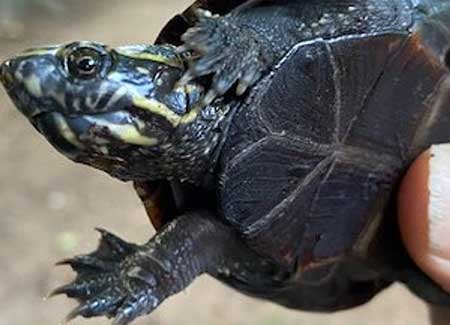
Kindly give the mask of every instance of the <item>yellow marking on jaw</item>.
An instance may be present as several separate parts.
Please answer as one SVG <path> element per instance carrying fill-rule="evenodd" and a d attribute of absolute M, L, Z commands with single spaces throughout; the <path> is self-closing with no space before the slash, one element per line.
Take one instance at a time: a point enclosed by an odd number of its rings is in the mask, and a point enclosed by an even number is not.
<path fill-rule="evenodd" d="M 182 117 L 172 111 L 165 105 L 161 103 L 154 99 L 150 99 L 145 97 L 138 96 L 133 98 L 133 103 L 135 107 L 146 110 L 157 115 L 161 116 L 174 126 L 177 126 L 180 121 Z"/>
<path fill-rule="evenodd" d="M 183 116 L 180 121 L 181 124 L 187 124 L 191 123 L 197 118 L 199 113 L 200 113 L 201 107 L 197 106 L 196 106 L 192 108 L 191 111 Z"/>
<path fill-rule="evenodd" d="M 130 144 L 145 146 L 153 146 L 159 143 L 156 138 L 148 137 L 143 135 L 137 130 L 135 126 L 127 124 L 126 125 L 114 124 L 102 120 L 94 117 L 86 117 L 93 124 L 106 127 L 110 131 L 112 136 L 119 140 L 124 142 Z"/>
<path fill-rule="evenodd" d="M 138 130 L 130 125 L 126 125 L 128 126 L 123 126 L 117 127 L 117 133 L 113 133 L 116 137 L 125 142 L 131 144 L 139 145 L 144 146 L 154 146 L 158 144 L 158 140 L 156 138 L 148 137 L 141 135 Z"/>
<path fill-rule="evenodd" d="M 69 126 L 64 118 L 58 114 L 54 116 L 55 122 L 59 132 L 67 141 L 76 147 L 82 149 L 84 148 L 84 145 L 80 142 L 78 140 L 75 134 Z"/>
<path fill-rule="evenodd" d="M 183 62 L 179 59 L 174 57 L 170 58 L 161 54 L 154 54 L 146 52 L 139 51 L 138 49 L 134 50 L 133 49 L 115 48 L 114 51 L 123 56 L 135 59 L 152 61 L 153 62 L 157 62 L 173 67 L 182 69 L 184 66 Z"/>

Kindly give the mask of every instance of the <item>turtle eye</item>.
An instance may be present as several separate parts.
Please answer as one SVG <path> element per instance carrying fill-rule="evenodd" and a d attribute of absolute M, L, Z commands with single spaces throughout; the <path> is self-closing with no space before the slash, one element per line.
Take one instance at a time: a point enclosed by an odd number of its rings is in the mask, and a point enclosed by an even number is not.
<path fill-rule="evenodd" d="M 103 69 L 104 61 L 104 54 L 94 49 L 90 48 L 78 48 L 69 53 L 67 58 L 66 65 L 69 73 L 74 77 L 82 79 L 89 79 L 96 78 L 100 73 Z"/>

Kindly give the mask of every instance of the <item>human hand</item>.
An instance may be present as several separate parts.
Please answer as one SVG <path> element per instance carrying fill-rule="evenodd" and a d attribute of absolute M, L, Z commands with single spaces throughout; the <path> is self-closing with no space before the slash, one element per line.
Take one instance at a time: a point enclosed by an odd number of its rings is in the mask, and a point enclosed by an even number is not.
<path fill-rule="evenodd" d="M 410 255 L 420 268 L 445 289 L 450 292 L 450 144 L 434 145 L 430 150 L 423 153 L 413 164 L 404 178 L 400 187 L 398 211 L 400 230 L 404 243 Z M 450 316 L 450 309 L 445 307 L 433 307 L 431 311 L 431 322 L 435 325 L 449 324 Z"/>
<path fill-rule="evenodd" d="M 450 292 L 450 144 L 434 145 L 427 151 L 420 155 L 410 168 L 402 182 L 399 193 L 399 217 L 400 231 L 405 245 L 410 255 L 420 268 L 445 289 Z"/>

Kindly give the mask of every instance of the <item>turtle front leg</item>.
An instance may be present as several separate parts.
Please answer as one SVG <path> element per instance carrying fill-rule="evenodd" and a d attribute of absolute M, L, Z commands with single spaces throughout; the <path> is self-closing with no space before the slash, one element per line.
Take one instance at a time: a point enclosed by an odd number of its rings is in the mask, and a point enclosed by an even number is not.
<path fill-rule="evenodd" d="M 223 95 L 237 83 L 236 91 L 237 95 L 241 95 L 260 78 L 265 71 L 269 69 L 275 59 L 272 50 L 267 47 L 268 42 L 252 29 L 242 24 L 232 16 L 222 16 L 214 15 L 209 11 L 197 9 L 198 23 L 187 31 L 182 37 L 184 44 L 181 48 L 181 52 L 191 52 L 195 54 L 189 59 L 189 69 L 180 81 L 179 85 L 187 84 L 190 80 L 207 75 L 214 74 L 211 87 L 203 99 L 202 106 L 207 106 L 217 97 Z"/>
<path fill-rule="evenodd" d="M 145 244 L 141 246 L 129 243 L 104 230 L 99 230 L 102 236 L 99 246 L 95 252 L 65 260 L 58 264 L 69 264 L 78 274 L 73 282 L 55 290 L 51 295 L 64 294 L 79 301 L 80 305 L 71 312 L 66 319 L 68 321 L 78 316 L 88 317 L 103 316 L 114 318 L 113 324 L 118 325 L 127 324 L 137 317 L 151 312 L 166 298 L 184 289 L 200 274 L 207 272 L 217 276 L 221 274 L 225 277 L 232 275 L 242 283 L 251 278 L 260 288 L 272 283 L 273 266 L 248 249 L 238 238 L 232 229 L 224 225 L 205 211 L 181 216 L 167 225 Z"/>

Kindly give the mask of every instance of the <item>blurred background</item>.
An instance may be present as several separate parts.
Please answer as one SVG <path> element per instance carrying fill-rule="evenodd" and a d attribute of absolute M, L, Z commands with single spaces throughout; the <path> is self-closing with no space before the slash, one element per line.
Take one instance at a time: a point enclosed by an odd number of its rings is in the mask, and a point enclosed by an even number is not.
<path fill-rule="evenodd" d="M 154 232 L 140 203 L 129 185 L 118 182 L 99 172 L 73 163 L 56 153 L 32 128 L 25 119 L 16 112 L 4 91 L 0 88 L 0 325 L 58 324 L 76 303 L 64 298 L 43 299 L 51 289 L 72 279 L 73 275 L 67 268 L 52 266 L 60 259 L 94 249 L 99 236 L 92 230 L 96 226 L 102 226 L 132 241 L 144 243 Z M 159 30 L 169 18 L 189 5 L 192 0 L 71 0 L 0 0 L 0 61 L 28 47 L 78 40 L 95 40 L 114 45 L 153 42 Z M 355 324 L 424 325 L 431 324 L 427 306 L 407 292 L 402 286 L 396 285 L 378 296 L 371 303 L 359 308 L 330 315 L 320 315 L 289 310 L 269 303 L 245 297 L 207 276 L 202 276 L 184 292 L 168 300 L 153 315 L 137 320 L 136 325 L 200 324 L 219 325 L 350 325 Z M 92 320 L 75 319 L 74 325 L 109 324 L 108 320 L 96 318 Z M 441 324 L 450 324 L 441 317 Z"/>

